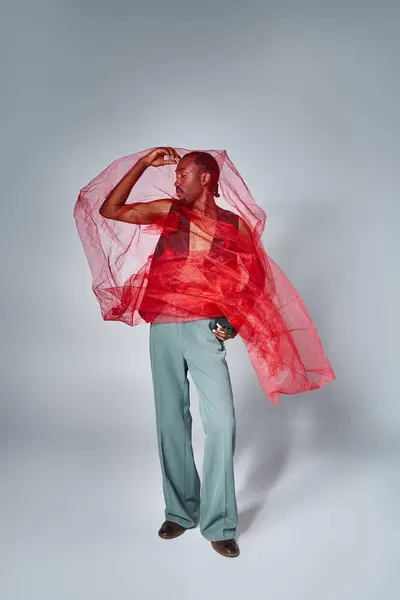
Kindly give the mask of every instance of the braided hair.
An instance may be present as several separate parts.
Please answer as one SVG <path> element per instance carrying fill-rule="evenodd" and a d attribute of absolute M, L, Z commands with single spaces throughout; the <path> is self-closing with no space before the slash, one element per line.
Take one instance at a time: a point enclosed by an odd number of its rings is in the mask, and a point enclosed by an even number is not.
<path fill-rule="evenodd" d="M 197 151 L 193 151 L 185 155 L 185 157 L 188 156 L 192 157 L 196 165 L 200 167 L 204 171 L 210 174 L 212 179 L 213 189 L 213 193 L 214 197 L 220 197 L 219 190 L 219 183 L 220 169 L 218 164 L 215 158 L 210 154 L 206 152 Z"/>

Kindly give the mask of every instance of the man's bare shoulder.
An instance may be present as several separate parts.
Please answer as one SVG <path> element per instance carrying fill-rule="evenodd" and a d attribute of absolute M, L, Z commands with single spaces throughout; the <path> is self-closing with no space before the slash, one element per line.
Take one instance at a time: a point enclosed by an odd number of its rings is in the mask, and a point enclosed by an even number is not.
<path fill-rule="evenodd" d="M 240 233 L 251 239 L 252 237 L 251 231 L 246 222 L 241 216 L 228 209 L 222 209 L 220 206 L 220 209 L 228 220 L 228 221 L 233 222 L 238 222 L 238 229 Z"/>
<path fill-rule="evenodd" d="M 239 232 L 243 234 L 247 237 L 251 239 L 252 237 L 251 231 L 247 224 L 242 217 L 239 216 L 238 221 L 238 226 Z"/>

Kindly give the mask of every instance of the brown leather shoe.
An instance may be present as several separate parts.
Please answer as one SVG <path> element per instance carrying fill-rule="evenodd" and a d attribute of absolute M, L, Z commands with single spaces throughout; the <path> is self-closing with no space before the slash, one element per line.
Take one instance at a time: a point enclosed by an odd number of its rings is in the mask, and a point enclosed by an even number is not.
<path fill-rule="evenodd" d="M 175 522 L 167 520 L 162 525 L 158 533 L 159 537 L 166 539 L 173 539 L 183 534 L 186 530 L 186 528 Z"/>
<path fill-rule="evenodd" d="M 212 547 L 220 554 L 227 557 L 237 557 L 240 553 L 239 548 L 234 538 L 227 540 L 215 541 L 211 542 Z"/>

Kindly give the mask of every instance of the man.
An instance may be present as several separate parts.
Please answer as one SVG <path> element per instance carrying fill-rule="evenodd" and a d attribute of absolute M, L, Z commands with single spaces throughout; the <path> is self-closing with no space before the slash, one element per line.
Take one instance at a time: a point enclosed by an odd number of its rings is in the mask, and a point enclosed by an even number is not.
<path fill-rule="evenodd" d="M 216 305 L 214 317 L 227 325 L 209 329 L 214 320 L 208 318 L 182 322 L 150 323 L 150 354 L 155 401 L 158 448 L 162 472 L 165 504 L 165 520 L 159 531 L 159 536 L 165 539 L 175 538 L 199 524 L 201 533 L 217 552 L 227 557 L 238 557 L 239 550 L 235 537 L 238 519 L 234 480 L 235 416 L 231 383 L 226 358 L 225 342 L 237 335 Z M 182 218 L 179 207 L 173 199 L 164 198 L 144 203 L 125 204 L 132 189 L 148 168 L 177 164 L 175 185 L 178 202 L 201 220 L 188 222 L 187 237 L 181 230 L 179 239 L 166 236 L 160 240 L 154 255 L 171 250 L 173 243 L 182 245 L 186 251 L 184 264 L 179 263 L 188 278 L 196 276 L 194 265 L 199 255 L 212 251 L 216 244 L 215 231 L 219 223 L 235 224 L 239 232 L 250 238 L 250 231 L 242 218 L 217 206 L 213 197 L 218 197 L 219 166 L 210 154 L 202 152 L 191 152 L 181 158 L 173 148 L 156 148 L 141 158 L 110 192 L 98 211 L 105 218 L 140 225 L 156 224 L 174 210 Z M 201 419 L 206 436 L 204 456 L 202 485 L 195 465 L 191 440 L 192 419 L 190 409 L 188 371 L 199 393 Z M 143 298 L 141 309 L 149 314 L 154 311 L 149 294 Z"/>

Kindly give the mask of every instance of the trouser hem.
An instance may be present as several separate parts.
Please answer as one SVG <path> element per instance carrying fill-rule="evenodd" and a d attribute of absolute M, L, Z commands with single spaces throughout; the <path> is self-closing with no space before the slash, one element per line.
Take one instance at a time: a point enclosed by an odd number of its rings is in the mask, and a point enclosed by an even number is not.
<path fill-rule="evenodd" d="M 234 539 L 236 538 L 236 532 L 234 529 L 233 531 L 222 533 L 218 535 L 219 534 L 210 535 L 201 533 L 201 534 L 207 541 L 212 542 Z"/>
<path fill-rule="evenodd" d="M 183 527 L 187 529 L 189 529 L 194 528 L 198 526 L 198 522 L 190 521 L 181 518 L 174 515 L 171 515 L 167 513 L 165 513 L 165 520 L 171 521 L 177 523 Z"/>

